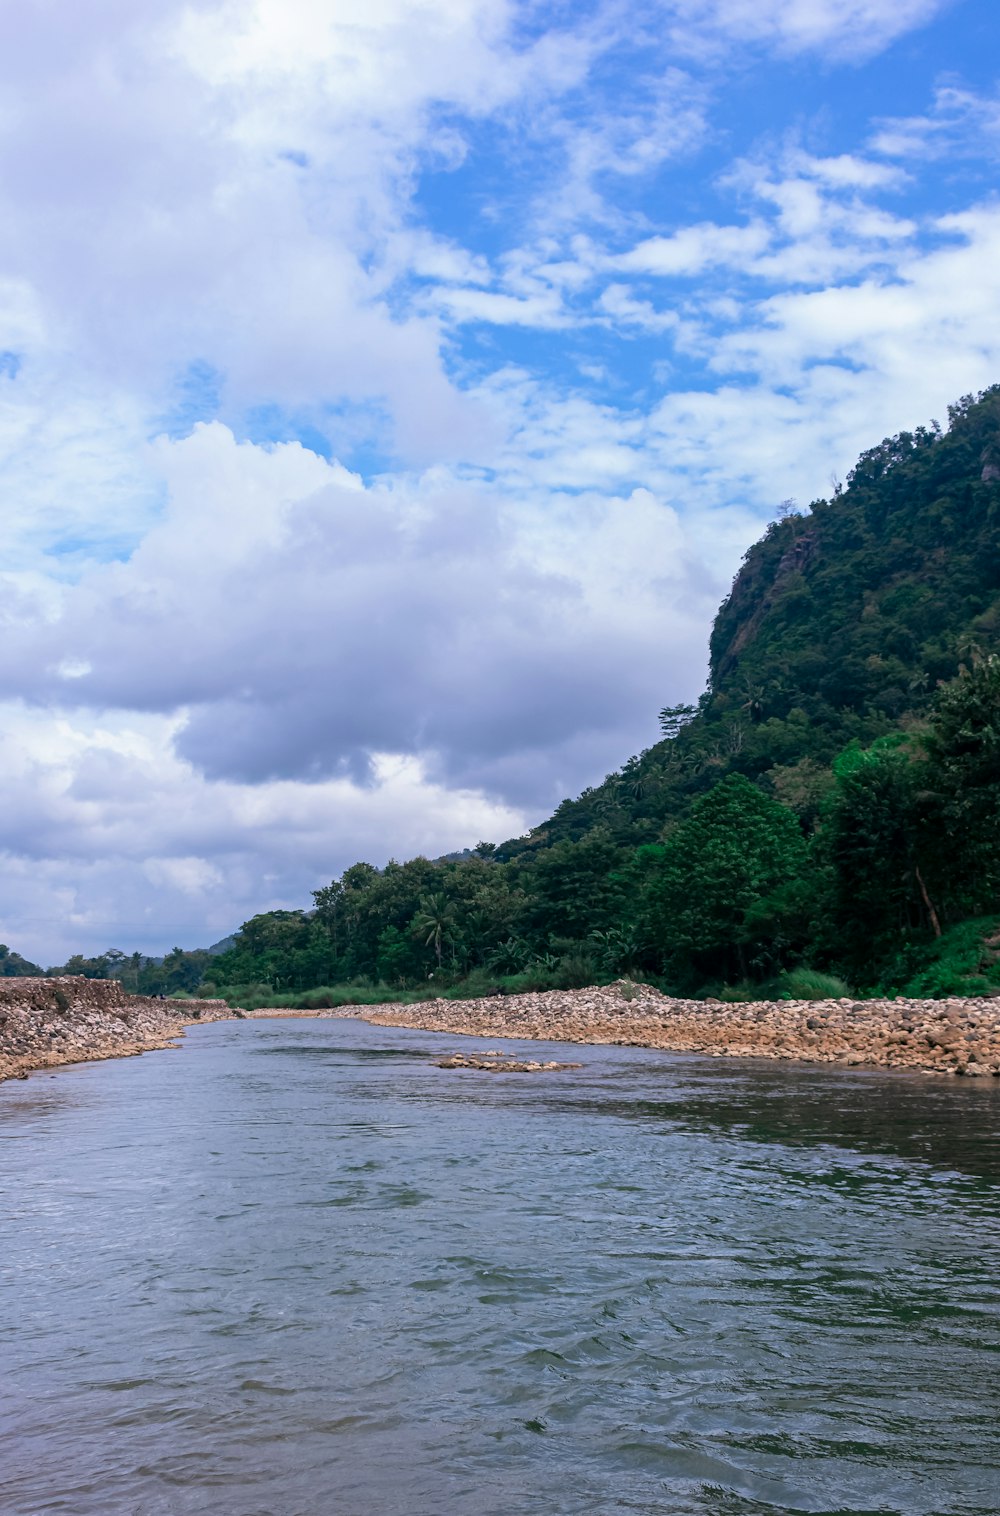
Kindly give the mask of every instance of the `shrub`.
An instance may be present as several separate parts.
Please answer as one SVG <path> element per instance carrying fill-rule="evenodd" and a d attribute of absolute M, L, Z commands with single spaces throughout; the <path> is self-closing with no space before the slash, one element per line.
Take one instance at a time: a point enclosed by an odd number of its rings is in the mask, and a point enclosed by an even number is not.
<path fill-rule="evenodd" d="M 758 1001 L 767 998 L 767 991 L 760 985 L 745 980 L 733 985 L 725 985 L 719 992 L 718 998 L 725 1003 L 742 1003 Z"/>
<path fill-rule="evenodd" d="M 995 990 L 1000 982 L 1000 960 L 998 956 L 998 917 L 969 919 L 953 927 L 932 943 L 922 944 L 919 949 L 910 948 L 905 965 L 902 958 L 895 967 L 898 978 L 903 981 L 903 994 L 917 998 L 939 998 L 953 995 L 974 997 Z"/>
<path fill-rule="evenodd" d="M 780 976 L 778 983 L 780 998 L 798 1000 L 850 998 L 852 994 L 850 987 L 839 977 L 814 970 L 807 967 L 801 967 L 789 971 Z"/>
<path fill-rule="evenodd" d="M 588 953 L 574 952 L 566 955 L 561 959 L 555 972 L 560 988 L 586 988 L 607 975 L 601 975 L 593 958 Z"/>

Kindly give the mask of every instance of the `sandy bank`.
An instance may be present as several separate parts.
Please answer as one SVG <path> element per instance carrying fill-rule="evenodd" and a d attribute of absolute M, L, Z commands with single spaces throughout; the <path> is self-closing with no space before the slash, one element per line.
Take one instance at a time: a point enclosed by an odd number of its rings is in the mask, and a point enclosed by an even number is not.
<path fill-rule="evenodd" d="M 133 1055 L 153 1049 L 173 1046 L 185 1027 L 195 1022 L 228 1018 L 234 1014 L 223 1001 L 170 1001 L 126 994 L 118 981 L 95 981 L 76 976 L 0 979 L 0 1080 L 27 1076 L 31 1071 L 70 1063 Z"/>
<path fill-rule="evenodd" d="M 356 1017 L 376 1024 L 492 1038 L 505 1037 L 649 1047 L 714 1055 L 785 1059 L 985 1077 L 1000 1076 L 1000 1001 L 989 999 L 938 1000 L 830 1000 L 728 1004 L 672 999 L 649 987 L 624 982 L 605 987 L 460 1001 L 437 1000 L 407 1005 L 388 1004 L 311 1012 L 260 1009 L 253 1017 L 291 1016 Z"/>

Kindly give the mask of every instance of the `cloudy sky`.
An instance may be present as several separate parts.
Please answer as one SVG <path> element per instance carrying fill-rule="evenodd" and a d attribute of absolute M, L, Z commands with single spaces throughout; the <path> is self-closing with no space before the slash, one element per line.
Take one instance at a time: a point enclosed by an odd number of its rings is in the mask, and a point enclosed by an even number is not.
<path fill-rule="evenodd" d="M 787 497 L 806 505 L 885 434 L 944 415 L 947 402 L 1000 379 L 1000 11 L 993 0 L 85 0 L 0 0 L 0 482 L 3 525 L 0 940 L 46 964 L 75 951 L 207 945 L 259 909 L 300 904 L 351 861 L 440 852 L 518 833 L 656 738 L 658 708 L 701 692 L 711 618 L 747 546 Z"/>

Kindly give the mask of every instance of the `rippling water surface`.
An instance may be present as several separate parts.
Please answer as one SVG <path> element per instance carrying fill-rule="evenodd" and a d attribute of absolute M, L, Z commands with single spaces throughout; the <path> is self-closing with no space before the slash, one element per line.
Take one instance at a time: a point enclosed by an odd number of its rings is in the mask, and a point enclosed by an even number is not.
<path fill-rule="evenodd" d="M 1000 1091 L 985 1085 L 696 1058 L 629 1049 L 552 1049 L 585 1065 L 571 1074 L 525 1076 L 439 1071 L 432 1059 L 463 1040 L 334 1020 L 222 1023 L 191 1030 L 182 1050 L 60 1071 L 0 1088 L 0 1510 L 7 1516 L 393 1516 L 567 1516 L 571 1513 L 995 1515 L 1000 1506 L 997 1436 L 1000 1332 Z"/>

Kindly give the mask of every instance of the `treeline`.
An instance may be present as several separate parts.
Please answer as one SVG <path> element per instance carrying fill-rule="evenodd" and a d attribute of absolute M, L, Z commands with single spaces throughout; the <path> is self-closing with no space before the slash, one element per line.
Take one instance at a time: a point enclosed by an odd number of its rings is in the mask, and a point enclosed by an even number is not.
<path fill-rule="evenodd" d="M 80 975 L 92 979 L 117 979 L 128 992 L 150 996 L 194 994 L 211 968 L 213 956 L 208 949 L 186 950 L 176 947 L 162 958 L 151 958 L 136 952 L 130 955 L 114 948 L 89 958 L 76 953 L 62 965 L 52 966 L 45 970 L 21 960 L 26 966 L 17 972 L 39 975 Z M 0 957 L 0 971 L 4 963 Z"/>
<path fill-rule="evenodd" d="M 314 894 L 314 910 L 269 912 L 245 923 L 232 949 L 211 961 L 212 986 L 265 998 L 340 986 L 339 999 L 372 998 L 386 990 L 461 994 L 587 983 L 621 975 L 645 977 L 679 994 L 779 994 L 803 968 L 841 976 L 859 992 L 974 993 L 1000 979 L 986 921 L 957 934 L 952 928 L 997 909 L 1000 892 L 1000 657 L 980 658 L 938 691 L 928 714 L 865 746 L 853 741 L 826 768 L 814 762 L 777 785 L 731 772 L 693 801 L 683 818 L 666 822 L 658 841 L 631 846 L 616 840 L 610 827 L 595 825 L 585 836 L 510 855 L 485 843 L 461 860 L 391 862 L 382 870 L 360 863 Z M 686 729 L 666 741 L 667 762 L 685 762 Z"/>
<path fill-rule="evenodd" d="M 36 965 L 10 949 L 6 944 L 0 944 L 0 977 L 22 977 L 40 975 L 43 971 Z"/>

